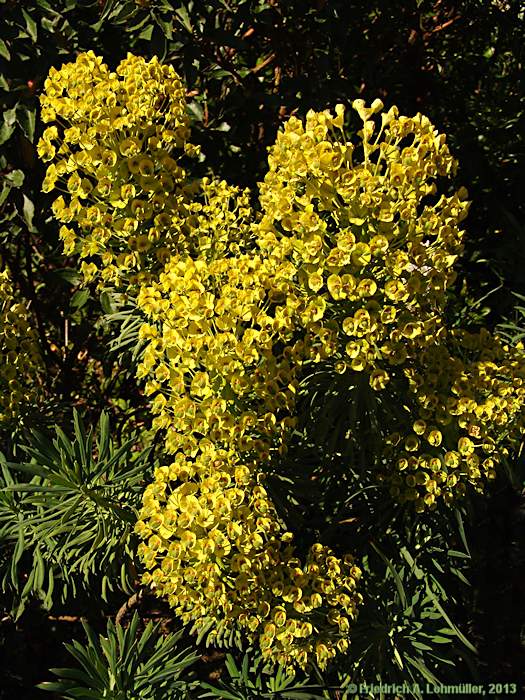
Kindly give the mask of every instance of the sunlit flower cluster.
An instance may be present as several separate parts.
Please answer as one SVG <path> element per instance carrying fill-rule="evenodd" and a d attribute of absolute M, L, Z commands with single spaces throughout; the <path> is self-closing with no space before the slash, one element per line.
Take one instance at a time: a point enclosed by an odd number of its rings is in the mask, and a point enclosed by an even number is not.
<path fill-rule="evenodd" d="M 100 269 L 103 282 L 117 284 L 123 271 L 129 271 L 126 282 L 136 289 L 137 303 L 148 319 L 139 335 L 149 341 L 137 374 L 147 379 L 144 392 L 151 396 L 156 428 L 166 428 L 166 452 L 175 455 L 173 464 L 157 471 L 155 483 L 147 490 L 138 530 L 147 539 L 139 551 L 149 570 L 144 579 L 161 594 L 168 594 L 185 621 L 212 622 L 217 636 L 224 627 L 239 626 L 254 640 L 259 640 L 266 657 L 291 667 L 316 659 L 321 666 L 348 646 L 348 629 L 361 597 L 354 591 L 361 572 L 348 555 L 344 561 L 322 545 L 312 545 L 302 566 L 296 555 L 292 533 L 287 532 L 265 490 L 263 468 L 275 454 L 283 454 L 292 427 L 298 371 L 311 352 L 295 309 L 302 309 L 305 293 L 294 294 L 295 266 L 257 253 L 248 193 L 208 177 L 189 185 L 183 171 L 177 184 L 185 199 L 175 203 L 174 192 L 164 191 L 153 224 L 170 228 L 152 240 L 155 259 L 123 254 L 122 245 L 134 247 L 140 211 L 129 208 L 149 191 L 145 177 L 161 179 L 165 153 L 151 145 L 151 123 L 138 120 L 133 129 L 119 122 L 110 139 L 117 142 L 111 172 L 117 181 L 108 192 L 97 192 L 97 208 L 107 213 L 104 247 L 93 246 L 91 223 L 99 214 L 79 207 L 72 191 L 65 220 L 61 197 L 54 205 L 55 216 L 65 223 L 76 222 L 77 234 L 61 230 L 68 253 L 80 247 L 86 281 Z M 90 54 L 79 58 L 80 72 L 67 65 L 51 77 L 80 99 L 89 86 L 77 90 L 79 81 L 97 83 L 99 99 L 119 89 L 100 60 Z M 96 146 L 88 138 L 105 139 L 112 125 L 92 134 L 89 125 L 94 118 L 98 128 L 102 115 L 87 115 L 79 128 L 89 141 L 78 150 L 90 153 Z M 158 529 L 158 515 L 165 517 L 164 542 L 180 555 L 168 559 L 153 533 Z M 151 172 L 131 179 L 130 158 L 147 157 Z M 46 146 L 56 133 L 50 126 L 40 144 L 41 155 L 50 161 L 57 155 Z M 74 119 L 82 104 L 62 116 L 62 92 L 50 106 L 63 118 Z M 122 138 L 128 148 L 132 138 L 142 154 L 123 153 Z M 224 587 L 237 589 L 236 605 L 230 606 L 231 590 L 224 598 Z M 43 188 L 55 185 L 53 163 Z M 167 489 L 180 496 L 164 502 L 160 496 Z M 145 68 L 143 60 L 128 56 L 128 64 Z M 216 554 L 221 565 L 213 577 L 210 567 Z M 65 235 L 76 236 L 68 250 Z M 182 575 L 185 584 L 181 591 L 175 585 Z M 88 176 L 98 178 L 97 163 Z M 192 508 L 204 514 L 195 520 Z M 158 262 L 167 264 L 159 275 Z M 148 218 L 143 229 L 152 232 Z M 122 63 L 116 74 L 125 74 Z M 125 192 L 135 199 L 124 201 Z"/>
<path fill-rule="evenodd" d="M 303 564 L 297 556 L 292 535 L 282 527 L 265 487 L 254 478 L 253 465 L 232 451 L 218 448 L 209 440 L 193 459 L 179 450 L 172 464 L 157 470 L 155 483 L 147 487 L 137 531 L 144 540 L 138 549 L 147 569 L 143 581 L 154 586 L 157 593 L 165 595 L 184 622 L 194 621 L 197 629 L 201 623 L 214 622 L 208 640 L 212 641 L 226 632 L 240 627 L 248 638 L 259 643 L 264 657 L 288 667 L 304 666 L 313 656 L 322 668 L 338 652 L 348 649 L 348 632 L 361 598 L 355 589 L 361 573 L 350 555 L 340 560 L 328 547 L 317 544 L 311 545 Z"/>
<path fill-rule="evenodd" d="M 430 345 L 403 371 L 408 380 L 414 412 L 404 420 L 405 425 L 388 436 L 385 453 L 390 469 L 379 476 L 390 485 L 390 493 L 396 500 L 413 502 L 417 511 L 422 512 L 426 507 L 435 508 L 439 498 L 449 503 L 466 494 L 468 485 L 479 492 L 483 491 L 485 483 L 496 478 L 498 464 L 513 450 L 519 448 L 525 431 L 524 407 L 525 399 L 525 356 L 521 345 L 515 348 L 505 344 L 484 329 L 475 334 L 456 329 L 448 332 L 439 344 Z"/>
<path fill-rule="evenodd" d="M 45 130 L 37 146 L 40 157 L 49 164 L 43 186 L 44 192 L 60 191 L 52 206 L 54 215 L 63 224 L 60 233 L 66 254 L 76 252 L 83 260 L 81 269 L 87 282 L 96 275 L 102 260 L 102 281 L 115 284 L 123 274 L 139 269 L 152 270 L 158 257 L 165 262 L 165 246 L 182 247 L 188 240 L 185 223 L 189 213 L 186 208 L 191 201 L 196 185 L 189 182 L 183 164 L 185 156 L 197 156 L 200 149 L 188 142 L 189 134 L 184 87 L 172 67 L 160 64 L 156 57 L 149 61 L 129 54 L 113 73 L 92 51 L 79 56 L 75 62 L 50 71 L 41 100 L 43 122 L 52 123 Z"/>
<path fill-rule="evenodd" d="M 167 596 L 184 620 L 212 619 L 217 636 L 235 624 L 244 628 L 246 636 L 259 642 L 264 656 L 285 666 L 305 665 L 313 656 L 322 667 L 338 652 L 347 649 L 349 623 L 354 617 L 361 596 L 354 591 L 361 572 L 349 556 L 343 561 L 322 545 L 312 545 L 303 564 L 298 557 L 291 533 L 286 531 L 265 488 L 263 470 L 275 456 L 285 452 L 289 434 L 295 423 L 294 408 L 300 370 L 312 351 L 301 328 L 291 325 L 301 319 L 289 311 L 294 292 L 291 267 L 257 254 L 210 260 L 173 256 L 156 283 L 141 288 L 136 302 L 148 317 L 139 334 L 149 341 L 137 374 L 148 378 L 144 391 L 153 396 L 154 425 L 167 429 L 166 451 L 175 454 L 175 462 L 157 471 L 155 484 L 147 491 L 137 530 L 146 540 L 139 550 L 151 572 L 144 578 Z M 162 548 L 157 531 L 159 521 L 167 521 Z M 290 342 L 297 334 L 304 339 Z"/>
<path fill-rule="evenodd" d="M 479 490 L 496 474 L 497 464 L 521 441 L 525 366 L 522 348 L 511 349 L 485 331 L 478 334 L 447 330 L 444 318 L 448 290 L 455 279 L 453 263 L 462 250 L 461 223 L 469 210 L 466 190 L 439 192 L 438 183 L 457 169 L 443 136 L 421 113 L 409 119 L 375 101 L 369 108 L 359 99 L 353 105 L 363 123 L 357 146 L 348 141 L 343 129 L 344 108 L 308 114 L 304 123 L 292 116 L 269 151 L 269 171 L 260 187 L 258 207 L 252 210 L 250 193 L 213 178 L 190 181 L 182 163 L 199 150 L 190 144 L 183 86 L 173 69 L 129 55 L 113 73 L 91 52 L 50 74 L 42 101 L 44 121 L 50 123 L 37 148 L 49 165 L 43 189 L 63 191 L 53 205 L 67 253 L 78 252 L 86 281 L 99 274 L 104 285 L 127 285 L 145 319 L 138 334 L 146 346 L 136 373 L 151 400 L 154 428 L 165 431 L 166 464 L 156 470 L 154 482 L 147 487 L 137 527 L 145 582 L 167 598 L 181 618 L 199 630 L 211 624 L 210 640 L 238 630 L 261 647 L 264 657 L 291 669 L 314 661 L 322 668 L 349 644 L 349 630 L 362 598 L 356 587 L 362 574 L 350 555 L 341 558 L 319 542 L 299 549 L 273 498 L 267 475 L 285 455 L 295 426 L 299 382 L 317 362 L 329 363 L 337 373 L 366 377 L 373 390 L 397 392 L 401 400 L 377 438 L 385 443 L 377 473 L 394 498 L 421 511 L 462 496 L 470 485 Z"/>
<path fill-rule="evenodd" d="M 305 327 L 316 329 L 324 355 L 335 359 L 337 371 L 366 371 L 374 388 L 381 390 L 389 380 L 389 368 L 398 366 L 440 332 L 447 289 L 456 277 L 451 266 L 462 248 L 463 231 L 458 227 L 469 209 L 464 188 L 451 196 L 439 195 L 436 178 L 454 173 L 456 166 L 445 143 L 445 136 L 437 132 L 427 118 L 419 114 L 410 119 L 399 115 L 396 107 L 381 113 L 379 126 L 373 118 L 384 107 L 378 99 L 368 109 L 360 99 L 353 103 L 363 122 L 358 148 L 346 140 L 343 129 L 344 107 L 338 104 L 335 116 L 328 111 L 308 113 L 305 124 L 292 116 L 278 136 L 276 144 L 270 150 L 268 172 L 260 189 L 261 219 L 257 226 L 259 245 L 273 257 L 290 260 L 297 269 L 297 282 L 311 297 L 300 317 Z"/>
<path fill-rule="evenodd" d="M 34 403 L 38 384 L 38 375 L 42 367 L 42 362 L 36 333 L 31 326 L 31 319 L 27 304 L 16 294 L 8 269 L 4 268 L 0 273 L 0 423 L 8 422 L 17 417 L 21 406 Z"/>

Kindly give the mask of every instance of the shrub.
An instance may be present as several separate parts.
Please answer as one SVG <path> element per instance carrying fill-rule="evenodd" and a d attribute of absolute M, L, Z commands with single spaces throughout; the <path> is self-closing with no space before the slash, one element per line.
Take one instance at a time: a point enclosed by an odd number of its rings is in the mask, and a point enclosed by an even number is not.
<path fill-rule="evenodd" d="M 368 108 L 361 99 L 353 103 L 362 123 L 357 147 L 344 134 L 344 108 L 289 119 L 269 154 L 269 168 L 252 213 L 247 194 L 206 177 L 190 183 L 181 159 L 199 151 L 190 145 L 181 82 L 172 69 L 129 55 L 113 73 L 91 52 L 51 73 L 42 98 L 43 118 L 50 123 L 38 145 L 40 156 L 49 162 L 44 188 L 51 190 L 61 181 L 69 196 L 56 199 L 52 207 L 58 220 L 76 227 L 60 229 L 67 252 L 79 252 L 86 283 L 100 270 L 101 284 L 122 284 L 146 319 L 138 334 L 147 343 L 136 376 L 145 379 L 156 429 L 166 430 L 165 448 L 174 461 L 155 470 L 155 482 L 146 488 L 136 530 L 144 541 L 137 550 L 147 570 L 142 581 L 167 598 L 183 621 L 218 644 L 242 634 L 260 646 L 263 658 L 291 669 L 316 662 L 323 670 L 331 657 L 348 649 L 348 631 L 363 597 L 355 590 L 362 573 L 349 553 L 342 557 L 317 541 L 300 550 L 267 491 L 266 473 L 285 458 L 294 426 L 298 384 L 318 363 L 327 362 L 339 373 L 368 377 L 372 391 L 393 390 L 397 406 L 375 438 L 379 444 L 376 479 L 387 482 L 392 497 L 414 503 L 417 513 L 465 495 L 468 482 L 481 491 L 485 478 L 492 479 L 500 456 L 520 443 L 524 367 L 522 348 L 511 351 L 485 330 L 478 336 L 446 328 L 447 292 L 456 278 L 451 266 L 462 250 L 461 223 L 468 210 L 466 189 L 440 195 L 437 182 L 456 170 L 444 138 L 423 115 L 402 118 L 394 106 L 386 113 L 379 99 Z M 399 400 L 408 389 L 408 406 Z M 121 277 L 133 267 L 139 274 Z"/>

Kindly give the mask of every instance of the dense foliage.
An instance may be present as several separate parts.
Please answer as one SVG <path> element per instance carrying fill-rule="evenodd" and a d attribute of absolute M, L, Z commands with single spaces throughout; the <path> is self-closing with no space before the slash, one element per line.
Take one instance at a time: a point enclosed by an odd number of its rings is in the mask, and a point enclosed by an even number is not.
<path fill-rule="evenodd" d="M 3 123 L 1 374 L 3 445 L 0 509 L 0 567 L 5 615 L 0 638 L 24 649 L 20 630 L 71 625 L 68 649 L 84 669 L 55 668 L 63 652 L 52 644 L 46 665 L 30 678 L 12 656 L 6 667 L 8 687 L 26 686 L 31 698 L 49 666 L 61 680 L 39 686 L 67 697 L 354 697 L 354 683 L 502 681 L 519 686 L 521 612 L 511 603 L 523 557 L 519 544 L 524 354 L 508 288 L 520 294 L 520 182 L 523 12 L 517 3 L 421 3 L 362 7 L 320 2 L 310 8 L 274 2 L 192 3 L 185 6 L 162 2 L 45 3 L 1 4 L 6 29 L 0 50 L 9 63 L 2 79 Z M 151 623 L 140 638 L 137 616 L 128 627 L 127 611 L 136 605 L 145 619 L 163 615 L 163 635 L 154 647 Z M 88 645 L 74 622 L 86 614 L 101 636 L 84 624 Z M 494 629 L 508 634 L 507 647 L 495 647 Z M 502 512 L 512 535 L 494 528 Z M 182 636 L 191 652 L 174 650 Z"/>

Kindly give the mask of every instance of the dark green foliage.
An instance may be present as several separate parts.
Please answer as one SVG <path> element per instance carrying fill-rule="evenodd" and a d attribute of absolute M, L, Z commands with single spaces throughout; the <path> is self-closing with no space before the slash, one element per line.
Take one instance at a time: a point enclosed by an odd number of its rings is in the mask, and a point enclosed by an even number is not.
<path fill-rule="evenodd" d="M 516 304 L 511 315 L 504 321 L 499 324 L 497 328 L 497 332 L 510 343 L 514 344 L 518 342 L 523 342 L 525 335 L 525 306 L 523 306 L 523 302 L 525 302 L 525 296 L 515 293 L 515 297 L 519 303 Z"/>
<path fill-rule="evenodd" d="M 191 681 L 181 679 L 181 675 L 198 659 L 190 650 L 178 648 L 182 633 L 178 632 L 164 637 L 159 634 L 159 629 L 150 622 L 142 632 L 138 634 L 139 618 L 136 613 L 126 629 L 108 620 L 106 635 L 97 636 L 87 623 L 83 622 L 88 644 L 76 642 L 64 645 L 77 662 L 77 668 L 52 668 L 52 672 L 60 679 L 56 682 L 44 682 L 37 686 L 43 690 L 59 692 L 61 697 L 70 699 L 97 700 L 104 698 L 111 700 L 129 700 L 134 697 L 143 700 L 182 700 L 190 697 Z"/>
<path fill-rule="evenodd" d="M 354 663 L 355 676 L 364 682 L 375 677 L 385 683 L 410 683 L 424 688 L 425 684 L 458 683 L 471 674 L 477 664 L 476 649 L 454 620 L 459 604 L 465 605 L 470 597 L 467 581 L 463 573 L 470 557 L 465 552 L 454 550 L 447 544 L 445 528 L 437 528 L 421 521 L 409 545 L 402 544 L 400 534 L 392 528 L 383 539 L 382 547 L 389 546 L 388 555 L 372 540 L 370 553 L 364 559 L 365 581 L 365 604 L 353 636 L 350 655 Z M 425 697 L 424 693 L 414 693 L 414 697 Z"/>
<path fill-rule="evenodd" d="M 205 682 L 201 684 L 201 688 L 209 692 L 199 694 L 198 698 L 221 698 L 225 700 L 250 700 L 255 697 L 259 699 L 272 699 L 277 697 L 286 700 L 308 700 L 322 697 L 322 687 L 310 684 L 307 679 L 299 680 L 295 677 L 286 673 L 280 668 L 265 667 L 264 663 L 259 654 L 252 650 L 244 654 L 239 664 L 231 654 L 226 655 L 225 670 L 228 676 L 228 680 L 221 678 L 218 687 Z"/>
<path fill-rule="evenodd" d="M 87 432 L 76 411 L 74 417 L 74 439 L 70 440 L 57 425 L 53 440 L 33 429 L 29 445 L 21 446 L 31 462 L 2 462 L 3 486 L 0 492 L 0 536 L 7 555 L 2 567 L 3 591 L 12 593 L 15 617 L 20 617 L 29 598 L 33 595 L 42 596 L 44 608 L 50 609 L 58 593 L 62 602 L 81 591 L 107 599 L 108 592 L 117 589 L 130 593 L 137 575 L 133 564 L 135 543 L 133 533 L 142 490 L 151 470 L 152 453 L 150 448 L 136 450 L 136 438 L 131 438 L 118 447 L 113 443 L 107 414 L 101 414 L 96 443 L 92 428 Z M 28 481 L 14 482 L 20 473 L 28 475 Z M 25 573 L 27 580 L 21 585 Z"/>

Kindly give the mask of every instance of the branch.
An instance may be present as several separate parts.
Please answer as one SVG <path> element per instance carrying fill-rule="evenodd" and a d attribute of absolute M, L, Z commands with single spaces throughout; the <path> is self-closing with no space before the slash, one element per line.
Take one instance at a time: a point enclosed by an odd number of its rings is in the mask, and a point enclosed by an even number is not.
<path fill-rule="evenodd" d="M 425 42 L 430 36 L 447 28 L 450 26 L 462 17 L 461 15 L 457 15 L 439 25 L 438 25 L 431 29 L 424 32 L 422 37 Z"/>
<path fill-rule="evenodd" d="M 115 620 L 115 624 L 120 625 L 124 616 L 125 616 L 127 612 L 137 606 L 140 602 L 143 596 L 143 589 L 141 589 L 132 595 L 121 607 L 117 613 Z"/>
<path fill-rule="evenodd" d="M 276 53 L 271 53 L 268 57 L 251 69 L 251 73 L 255 74 L 263 69 L 268 65 L 274 61 L 276 57 Z"/>

